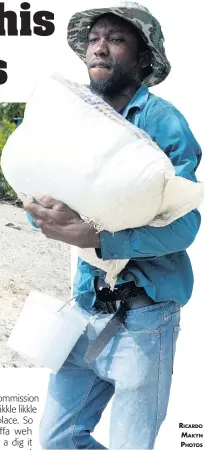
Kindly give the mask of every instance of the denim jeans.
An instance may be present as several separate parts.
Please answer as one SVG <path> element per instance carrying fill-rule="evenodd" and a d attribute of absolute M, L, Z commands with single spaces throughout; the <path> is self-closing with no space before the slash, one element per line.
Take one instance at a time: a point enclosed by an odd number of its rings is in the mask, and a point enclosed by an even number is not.
<path fill-rule="evenodd" d="M 84 362 L 83 357 L 90 341 L 96 337 L 113 315 L 97 312 L 93 307 L 87 313 L 82 309 L 83 313 L 89 314 L 90 322 L 87 330 L 81 337 L 59 372 L 50 376 L 46 404 L 40 427 L 40 441 L 43 449 L 101 449 L 105 447 L 94 439 L 91 434 L 101 417 L 103 411 L 113 395 L 110 429 L 110 449 L 153 449 L 159 429 L 166 416 L 169 398 L 177 337 L 179 332 L 180 314 L 180 306 L 171 301 L 144 307 L 127 312 L 124 323 L 96 360 L 89 366 Z"/>

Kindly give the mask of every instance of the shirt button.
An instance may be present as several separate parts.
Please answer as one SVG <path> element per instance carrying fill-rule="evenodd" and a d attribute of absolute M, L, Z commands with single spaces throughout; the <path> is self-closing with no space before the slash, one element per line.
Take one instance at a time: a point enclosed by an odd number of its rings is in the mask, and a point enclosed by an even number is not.
<path fill-rule="evenodd" d="M 117 258 L 118 255 L 115 253 L 113 255 L 114 258 Z"/>

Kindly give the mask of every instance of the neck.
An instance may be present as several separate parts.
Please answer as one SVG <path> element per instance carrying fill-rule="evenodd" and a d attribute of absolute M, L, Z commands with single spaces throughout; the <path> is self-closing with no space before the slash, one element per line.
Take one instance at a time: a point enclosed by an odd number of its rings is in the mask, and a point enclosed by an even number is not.
<path fill-rule="evenodd" d="M 111 95 L 105 96 L 107 95 L 102 95 L 101 98 L 106 102 L 114 109 L 118 112 L 120 112 L 129 102 L 133 97 L 140 87 L 140 84 L 135 82 L 131 85 L 123 89 L 119 92 L 117 94 Z"/>

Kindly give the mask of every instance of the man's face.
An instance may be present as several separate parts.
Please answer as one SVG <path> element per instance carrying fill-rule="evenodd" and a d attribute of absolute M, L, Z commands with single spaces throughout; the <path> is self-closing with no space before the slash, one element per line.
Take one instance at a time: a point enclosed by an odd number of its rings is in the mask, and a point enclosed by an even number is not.
<path fill-rule="evenodd" d="M 140 81 L 139 45 L 139 40 L 127 22 L 120 18 L 112 14 L 107 14 L 102 16 L 96 21 L 89 34 L 88 45 L 86 56 L 86 62 L 90 79 L 91 89 L 98 94 L 115 94 L 125 87 L 130 85 L 134 81 Z"/>

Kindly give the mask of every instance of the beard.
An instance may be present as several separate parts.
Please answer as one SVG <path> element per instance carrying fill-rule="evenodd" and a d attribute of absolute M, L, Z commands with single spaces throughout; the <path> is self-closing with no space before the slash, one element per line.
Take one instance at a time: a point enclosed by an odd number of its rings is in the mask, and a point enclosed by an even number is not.
<path fill-rule="evenodd" d="M 126 67 L 121 65 L 116 64 L 113 71 L 111 75 L 104 79 L 92 79 L 90 74 L 90 88 L 92 92 L 96 94 L 101 96 L 110 95 L 112 96 L 117 94 L 123 89 L 131 84 L 131 83 L 136 82 L 136 83 L 140 80 L 139 71 L 137 68 L 137 62 L 130 67 Z"/>

